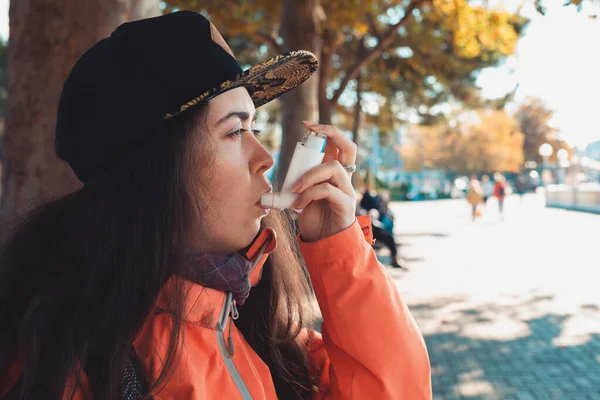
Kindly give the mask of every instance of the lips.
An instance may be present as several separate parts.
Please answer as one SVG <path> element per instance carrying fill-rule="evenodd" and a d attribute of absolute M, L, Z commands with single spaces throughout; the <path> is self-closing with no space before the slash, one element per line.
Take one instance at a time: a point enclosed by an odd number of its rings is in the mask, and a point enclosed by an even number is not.
<path fill-rule="evenodd" d="M 256 204 L 262 208 L 264 208 L 262 205 L 261 200 L 263 195 L 268 193 L 272 193 L 273 189 L 273 188 L 270 184 L 267 189 L 260 195 Z"/>
<path fill-rule="evenodd" d="M 270 210 L 261 206 L 259 206 L 262 212 L 263 217 L 264 216 L 267 216 L 269 214 Z"/>

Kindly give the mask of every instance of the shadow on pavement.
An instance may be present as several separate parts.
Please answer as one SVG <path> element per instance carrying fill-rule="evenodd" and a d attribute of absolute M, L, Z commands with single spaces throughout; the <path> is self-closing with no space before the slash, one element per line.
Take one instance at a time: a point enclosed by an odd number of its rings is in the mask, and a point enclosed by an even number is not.
<path fill-rule="evenodd" d="M 584 399 L 600 399 L 600 334 L 586 329 L 574 330 L 571 315 L 555 314 L 545 310 L 552 301 L 552 296 L 536 296 L 524 301 L 503 304 L 482 304 L 472 307 L 467 299 L 458 297 L 442 298 L 433 303 L 411 305 L 410 309 L 416 320 L 427 321 L 421 327 L 426 341 L 431 361 L 434 400 L 463 399 L 563 399 L 567 400 Z M 599 308 L 593 307 L 594 319 L 600 316 Z"/>
<path fill-rule="evenodd" d="M 407 237 L 414 238 L 423 237 L 447 238 L 451 236 L 451 235 L 447 233 L 402 233 L 395 236 L 400 238 Z"/>

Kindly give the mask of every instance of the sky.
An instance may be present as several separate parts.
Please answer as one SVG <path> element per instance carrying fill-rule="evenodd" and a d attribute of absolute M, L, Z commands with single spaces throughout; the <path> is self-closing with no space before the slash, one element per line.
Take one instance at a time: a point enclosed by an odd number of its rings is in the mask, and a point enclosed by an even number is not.
<path fill-rule="evenodd" d="M 556 113 L 551 123 L 560 130 L 560 137 L 571 145 L 581 147 L 591 142 L 600 140 L 600 64 L 600 8 L 597 4 L 589 6 L 578 13 L 575 7 L 563 7 L 563 1 L 551 0 L 546 2 L 548 8 L 545 17 L 536 12 L 530 0 L 522 9 L 522 13 L 531 19 L 525 35 L 519 41 L 516 54 L 508 60 L 502 67 L 485 70 L 481 73 L 478 82 L 484 96 L 492 98 L 498 97 L 520 84 L 514 99 L 517 104 L 529 96 L 538 97 L 545 101 L 546 105 Z M 523 1 L 511 0 L 503 0 L 503 4 L 510 11 Z M 599 14 L 597 19 L 588 18 L 592 14 Z"/>
<path fill-rule="evenodd" d="M 501 67 L 487 69 L 481 72 L 478 82 L 485 97 L 493 98 L 502 96 L 520 83 L 514 100 L 517 104 L 529 96 L 541 98 L 556 113 L 551 123 L 560 130 L 560 137 L 572 146 L 584 147 L 588 143 L 600 140 L 600 48 L 600 7 L 597 2 L 578 13 L 575 7 L 562 7 L 563 0 L 551 0 L 545 1 L 548 7 L 546 16 L 539 15 L 532 6 L 533 0 L 491 0 L 490 3 L 502 4 L 507 10 L 513 10 L 524 2 L 522 13 L 530 18 L 531 22 L 525 34 L 519 41 L 516 54 L 508 59 Z M 8 10 L 9 0 L 0 0 L 0 35 L 4 38 L 8 38 Z M 594 19 L 589 18 L 589 14 L 598 14 L 598 18 Z"/>

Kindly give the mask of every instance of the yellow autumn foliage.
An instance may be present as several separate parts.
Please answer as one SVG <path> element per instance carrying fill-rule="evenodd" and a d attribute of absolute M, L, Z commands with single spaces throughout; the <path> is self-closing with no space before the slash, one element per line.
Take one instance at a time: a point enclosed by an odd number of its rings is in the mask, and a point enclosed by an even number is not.
<path fill-rule="evenodd" d="M 402 155 L 408 170 L 417 170 L 424 167 L 447 170 L 461 173 L 500 172 L 519 172 L 523 163 L 523 135 L 519 130 L 518 122 L 504 111 L 496 111 L 481 110 L 476 113 L 476 122 L 471 121 L 452 128 L 444 124 L 433 126 L 415 126 L 411 129 L 410 140 L 402 149 Z"/>

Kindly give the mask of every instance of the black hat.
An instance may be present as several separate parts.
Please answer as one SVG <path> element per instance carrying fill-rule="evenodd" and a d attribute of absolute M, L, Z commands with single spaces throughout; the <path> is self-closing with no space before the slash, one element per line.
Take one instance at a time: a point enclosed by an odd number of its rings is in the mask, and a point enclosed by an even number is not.
<path fill-rule="evenodd" d="M 80 180 L 84 182 L 111 160 L 128 152 L 139 142 L 153 133 L 158 132 L 164 121 L 233 88 L 246 87 L 257 108 L 299 85 L 315 72 L 318 64 L 314 55 L 306 51 L 294 51 L 275 57 L 244 71 L 215 27 L 202 15 L 187 10 L 170 14 L 123 24 L 109 37 L 98 42 L 80 58 L 65 81 L 58 108 L 55 144 L 57 155 L 69 164 Z"/>

